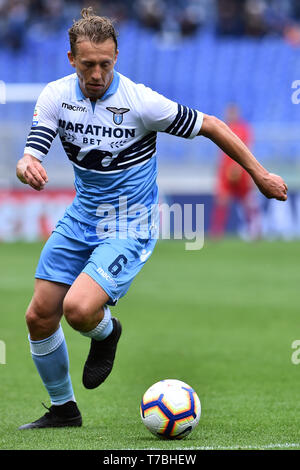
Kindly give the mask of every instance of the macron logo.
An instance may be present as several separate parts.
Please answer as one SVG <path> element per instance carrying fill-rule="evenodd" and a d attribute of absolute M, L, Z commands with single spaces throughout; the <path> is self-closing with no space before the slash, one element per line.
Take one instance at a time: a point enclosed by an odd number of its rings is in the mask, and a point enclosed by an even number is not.
<path fill-rule="evenodd" d="M 97 270 L 98 273 L 105 279 L 109 282 L 113 284 L 115 288 L 116 286 L 117 288 L 117 284 L 114 279 L 112 279 L 110 275 L 104 271 L 100 266 Z"/>
<path fill-rule="evenodd" d="M 63 102 L 62 104 L 62 108 L 67 108 L 69 110 L 76 111 L 87 112 L 87 108 L 82 106 L 77 106 L 73 105 Z"/>

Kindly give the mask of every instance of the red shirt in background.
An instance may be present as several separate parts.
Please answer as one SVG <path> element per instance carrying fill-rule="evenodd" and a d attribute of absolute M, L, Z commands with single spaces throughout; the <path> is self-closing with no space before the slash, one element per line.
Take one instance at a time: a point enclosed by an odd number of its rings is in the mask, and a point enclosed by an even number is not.
<path fill-rule="evenodd" d="M 220 163 L 217 178 L 217 196 L 223 197 L 230 196 L 240 198 L 244 198 L 253 187 L 253 181 L 249 174 L 236 162 L 222 152 L 220 158 Z M 247 147 L 250 147 L 252 142 L 252 132 L 250 126 L 243 120 L 239 119 L 239 120 L 228 124 L 229 128 L 245 143 Z"/>

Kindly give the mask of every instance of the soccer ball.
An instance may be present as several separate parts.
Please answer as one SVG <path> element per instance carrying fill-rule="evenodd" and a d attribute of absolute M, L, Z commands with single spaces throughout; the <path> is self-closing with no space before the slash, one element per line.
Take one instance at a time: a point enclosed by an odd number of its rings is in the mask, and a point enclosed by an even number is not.
<path fill-rule="evenodd" d="M 149 431 L 160 438 L 171 439 L 184 439 L 196 427 L 200 419 L 201 413 L 201 404 L 198 396 L 194 390 L 187 384 L 181 381 L 174 379 L 168 379 L 159 381 L 150 387 L 145 393 L 141 401 L 140 410 L 142 421 Z"/>

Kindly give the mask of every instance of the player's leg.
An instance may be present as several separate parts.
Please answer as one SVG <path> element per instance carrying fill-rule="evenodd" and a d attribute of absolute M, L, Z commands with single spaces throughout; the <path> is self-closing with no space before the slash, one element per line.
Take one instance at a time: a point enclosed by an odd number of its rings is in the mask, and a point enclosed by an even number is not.
<path fill-rule="evenodd" d="M 64 298 L 69 288 L 68 285 L 61 284 L 40 279 L 36 279 L 35 285 L 34 294 L 26 313 L 26 321 L 29 332 L 29 340 L 32 357 L 38 372 L 49 395 L 51 400 L 51 407 L 45 415 L 37 421 L 21 426 L 20 429 L 28 429 L 46 427 L 69 426 L 77 426 L 81 425 L 81 416 L 76 404 L 69 371 L 69 361 L 66 343 L 60 320 L 63 312 L 62 307 Z"/>
<path fill-rule="evenodd" d="M 81 273 L 76 279 L 70 288 L 63 301 L 63 311 L 66 319 L 72 328 L 83 333 L 93 330 L 103 320 L 104 314 L 104 307 L 110 298 L 105 291 L 86 273 Z"/>
<path fill-rule="evenodd" d="M 121 324 L 116 318 L 112 318 L 108 305 L 114 305 L 118 299 L 126 294 L 134 278 L 143 266 L 154 248 L 157 239 L 151 239 L 144 242 L 129 238 L 124 240 L 112 239 L 107 239 L 101 242 L 93 252 L 87 264 L 70 289 L 64 300 L 64 314 L 69 324 L 86 336 L 91 337 L 91 348 L 83 371 L 83 383 L 86 388 L 94 388 L 98 386 L 105 380 L 112 370 L 117 346 L 121 333 Z M 148 256 L 144 257 L 146 252 Z"/>
<path fill-rule="evenodd" d="M 217 194 L 213 202 L 212 212 L 211 219 L 210 233 L 211 237 L 215 238 L 219 238 L 223 237 L 226 228 L 226 224 L 228 219 L 229 209 L 231 201 L 230 195 L 227 193 L 223 193 L 221 194 Z"/>
<path fill-rule="evenodd" d="M 112 370 L 117 346 L 121 333 L 121 324 L 116 318 L 112 318 L 110 310 L 106 304 L 109 300 L 109 296 L 104 290 L 90 275 L 82 272 L 74 282 L 64 300 L 63 308 L 65 317 L 68 322 L 73 328 L 91 339 L 90 351 L 84 368 L 83 377 L 83 383 L 86 388 L 91 389 L 97 387 L 105 380 Z"/>
<path fill-rule="evenodd" d="M 209 232 L 211 237 L 217 239 L 223 237 L 225 231 L 229 213 L 229 209 L 231 201 L 232 191 L 230 182 L 228 176 L 228 162 L 229 158 L 223 155 L 221 159 L 216 178 L 215 194 L 214 195 L 211 213 L 210 228 Z"/>
<path fill-rule="evenodd" d="M 239 198 L 245 221 L 245 226 L 246 230 L 241 230 L 240 235 L 245 239 L 250 241 L 259 239 L 261 237 L 262 233 L 261 210 L 259 205 L 259 201 L 257 195 L 255 191 L 250 189 L 250 190 L 244 192 Z"/>
<path fill-rule="evenodd" d="M 31 340 L 36 341 L 41 341 L 55 333 L 58 328 L 63 312 L 62 307 L 64 298 L 69 288 L 68 285 L 53 282 L 42 279 L 35 279 L 34 294 L 26 312 L 26 322 Z"/>
<path fill-rule="evenodd" d="M 81 417 L 75 401 L 69 371 L 69 364 L 67 347 L 60 321 L 63 311 L 63 301 L 69 287 L 76 278 L 83 268 L 91 252 L 85 243 L 80 242 L 80 236 L 78 232 L 78 240 L 74 240 L 54 231 L 43 248 L 36 272 L 37 279 L 33 298 L 27 310 L 26 319 L 29 331 L 30 347 L 33 359 L 42 380 L 49 394 L 52 407 L 40 420 L 21 427 L 22 430 L 34 427 L 48 427 L 81 425 Z M 72 226 L 71 234 L 75 233 L 76 227 Z"/>

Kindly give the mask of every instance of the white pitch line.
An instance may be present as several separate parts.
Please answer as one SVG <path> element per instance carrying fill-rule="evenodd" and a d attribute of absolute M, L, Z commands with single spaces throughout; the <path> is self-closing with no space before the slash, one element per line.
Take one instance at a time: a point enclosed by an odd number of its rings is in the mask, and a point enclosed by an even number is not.
<path fill-rule="evenodd" d="M 246 450 L 250 449 L 257 450 L 261 450 L 279 448 L 292 448 L 299 447 L 300 449 L 300 443 L 270 443 L 270 444 L 255 446 L 256 445 L 238 446 L 217 446 L 211 447 L 213 446 L 191 447 L 185 447 L 181 449 L 183 450 Z"/>

